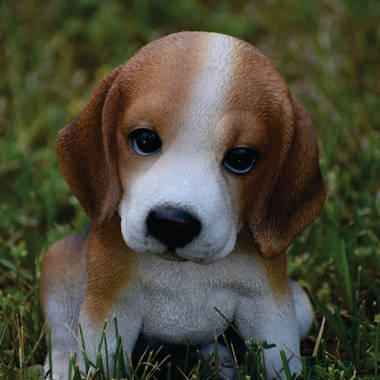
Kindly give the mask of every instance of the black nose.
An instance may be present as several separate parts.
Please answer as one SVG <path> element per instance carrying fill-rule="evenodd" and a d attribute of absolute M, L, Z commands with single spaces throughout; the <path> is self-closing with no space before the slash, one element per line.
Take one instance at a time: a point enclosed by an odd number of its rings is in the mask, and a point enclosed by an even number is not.
<path fill-rule="evenodd" d="M 179 208 L 169 207 L 162 207 L 151 211 L 147 218 L 147 228 L 149 233 L 167 246 L 169 250 L 173 250 L 176 248 L 184 246 L 196 237 L 201 232 L 201 223 L 197 219 L 187 212 Z"/>

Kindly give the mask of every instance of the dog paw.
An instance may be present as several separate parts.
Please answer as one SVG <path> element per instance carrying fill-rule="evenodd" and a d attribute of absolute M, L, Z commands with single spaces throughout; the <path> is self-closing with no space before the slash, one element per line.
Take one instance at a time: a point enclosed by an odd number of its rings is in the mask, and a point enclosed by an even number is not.
<path fill-rule="evenodd" d="M 205 360 L 209 360 L 210 372 L 212 374 L 218 374 L 218 378 L 221 380 L 232 380 L 236 379 L 234 364 L 230 354 L 225 346 L 219 343 L 215 346 L 214 342 L 200 349 L 200 354 Z M 217 351 L 217 358 L 215 352 L 215 351 Z"/>

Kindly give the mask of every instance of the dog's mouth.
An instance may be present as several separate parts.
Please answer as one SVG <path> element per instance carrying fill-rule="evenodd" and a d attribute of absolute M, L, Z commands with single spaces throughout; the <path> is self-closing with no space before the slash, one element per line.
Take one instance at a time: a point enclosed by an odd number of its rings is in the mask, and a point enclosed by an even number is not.
<path fill-rule="evenodd" d="M 175 252 L 171 251 L 166 251 L 158 256 L 166 260 L 170 261 L 185 262 L 189 260 L 187 259 L 186 259 L 176 254 Z"/>
<path fill-rule="evenodd" d="M 159 257 L 165 260 L 171 261 L 182 262 L 192 262 L 194 263 L 203 265 L 210 264 L 216 261 L 215 259 L 213 260 L 202 258 L 195 257 L 191 257 L 187 258 L 175 253 L 174 251 L 169 250 L 165 252 L 158 254 Z"/>

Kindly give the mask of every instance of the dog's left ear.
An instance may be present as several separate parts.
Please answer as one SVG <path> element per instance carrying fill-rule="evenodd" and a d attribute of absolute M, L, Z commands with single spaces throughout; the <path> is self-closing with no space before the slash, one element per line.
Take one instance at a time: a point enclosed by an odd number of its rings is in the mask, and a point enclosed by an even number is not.
<path fill-rule="evenodd" d="M 326 192 L 324 182 L 320 172 L 317 139 L 310 117 L 296 97 L 289 92 L 290 105 L 292 117 L 286 116 L 287 120 L 285 120 L 287 132 L 290 136 L 287 152 L 281 164 L 282 165 L 276 176 L 275 184 L 267 193 L 264 200 L 255 205 L 249 217 L 249 223 L 255 239 L 263 256 L 269 258 L 285 252 L 295 237 L 302 231 L 317 217 L 326 197 Z"/>
<path fill-rule="evenodd" d="M 116 131 L 120 116 L 121 105 L 120 92 L 115 80 L 121 70 L 119 66 L 98 83 L 91 96 L 90 100 L 76 121 L 68 125 L 60 131 L 57 140 L 57 154 L 61 170 L 65 179 L 80 202 L 91 221 L 97 225 L 114 214 L 117 208 L 120 196 L 120 187 L 117 170 L 118 166 L 116 162 L 117 156 Z"/>

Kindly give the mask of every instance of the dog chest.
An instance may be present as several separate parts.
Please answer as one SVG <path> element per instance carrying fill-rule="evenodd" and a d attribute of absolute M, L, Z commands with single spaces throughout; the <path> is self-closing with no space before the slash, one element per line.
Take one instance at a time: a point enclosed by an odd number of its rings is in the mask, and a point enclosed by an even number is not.
<path fill-rule="evenodd" d="M 147 300 L 144 313 L 143 324 L 143 334 L 157 338 L 165 342 L 176 344 L 186 344 L 188 338 L 192 344 L 200 344 L 212 341 L 214 336 L 222 334 L 227 328 L 228 324 L 216 310 L 220 310 L 222 314 L 230 320 L 234 319 L 233 318 L 235 307 L 235 300 L 233 295 L 230 290 L 224 289 L 206 289 L 184 286 L 179 289 L 168 290 L 156 289 L 151 289 L 147 296 Z"/>
<path fill-rule="evenodd" d="M 174 344 L 186 344 L 189 338 L 191 344 L 200 344 L 212 341 L 214 336 L 222 334 L 227 328 L 228 324 L 216 310 L 217 308 L 228 320 L 233 320 L 237 302 L 237 298 L 234 290 L 214 280 L 209 273 L 208 277 L 202 270 L 208 268 L 191 263 L 177 263 L 154 261 L 150 263 L 149 270 L 145 269 L 140 272 L 140 282 L 142 286 L 145 300 L 145 307 L 143 321 L 143 334 L 161 341 Z"/>

